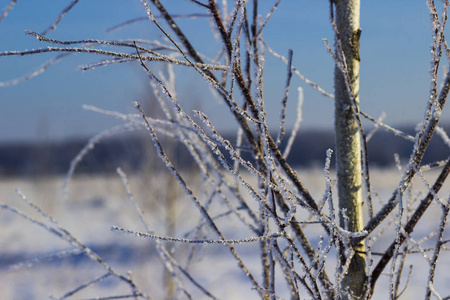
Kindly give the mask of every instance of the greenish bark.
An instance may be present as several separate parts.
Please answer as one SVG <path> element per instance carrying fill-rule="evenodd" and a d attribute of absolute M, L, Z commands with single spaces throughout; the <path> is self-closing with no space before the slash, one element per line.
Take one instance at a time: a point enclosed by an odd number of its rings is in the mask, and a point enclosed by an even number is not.
<path fill-rule="evenodd" d="M 347 81 L 341 69 L 336 65 L 335 72 L 335 116 L 336 150 L 340 219 L 341 225 L 351 231 L 355 232 L 363 230 L 362 191 L 361 146 L 361 139 L 357 121 L 355 117 L 355 107 L 359 102 L 359 37 L 361 32 L 359 19 L 360 9 L 360 0 L 335 0 L 335 19 L 338 32 L 336 43 L 336 53 L 343 51 L 347 68 Z M 342 283 L 343 291 L 350 290 L 354 297 L 358 298 L 364 295 L 366 282 L 365 270 L 366 262 L 364 240 L 354 247 L 355 254 L 352 259 L 349 269 Z M 351 88 L 350 90 L 345 82 L 349 82 Z"/>

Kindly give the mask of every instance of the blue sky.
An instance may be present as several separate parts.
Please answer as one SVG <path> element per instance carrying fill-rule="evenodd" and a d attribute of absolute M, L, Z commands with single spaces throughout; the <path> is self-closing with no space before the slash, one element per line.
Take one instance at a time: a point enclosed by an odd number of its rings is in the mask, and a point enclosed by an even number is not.
<path fill-rule="evenodd" d="M 84 110 L 81 105 L 86 104 L 127 113 L 135 112 L 133 101 L 143 101 L 148 90 L 147 78 L 138 63 L 124 64 L 82 72 L 75 67 L 100 60 L 103 57 L 78 54 L 71 55 L 59 63 L 52 66 L 44 73 L 16 86 L 0 88 L 0 142 L 38 140 L 56 140 L 90 136 L 119 123 L 110 117 Z M 363 1 L 361 5 L 361 83 L 360 98 L 362 110 L 376 118 L 383 112 L 387 113 L 386 123 L 393 125 L 421 122 L 429 92 L 430 47 L 432 39 L 429 13 L 425 1 L 389 0 Z M 306 77 L 319 84 L 327 91 L 333 93 L 334 64 L 321 39 L 326 38 L 333 44 L 333 34 L 331 30 L 328 1 L 295 0 L 283 0 L 270 21 L 264 34 L 267 43 L 276 51 L 286 56 L 288 49 L 294 50 L 293 64 Z M 110 40 L 128 38 L 156 39 L 161 35 L 150 22 L 140 22 L 117 32 L 107 33 L 108 28 L 133 18 L 145 15 L 140 1 L 109 0 L 105 1 L 80 1 L 48 37 L 65 40 L 75 40 L 89 38 Z M 44 1 L 18 1 L 14 8 L 0 25 L 0 51 L 32 49 L 49 46 L 25 35 L 24 30 L 42 31 L 48 27 L 71 1 L 48 0 Z M 226 106 L 209 97 L 209 93 L 204 91 L 206 84 L 194 73 L 176 66 L 176 71 L 180 71 L 177 93 L 187 109 L 203 109 L 221 131 L 234 130 Z M 294 77 L 292 82 L 288 110 L 288 125 L 294 123 L 297 87 L 303 87 L 305 98 L 302 128 L 333 128 L 333 102 Z M 286 68 L 284 64 L 268 55 L 265 74 L 265 99 L 271 127 L 276 127 L 286 78 Z M 5 81 L 25 75 L 56 55 L 51 53 L 24 57 L 0 57 L 0 81 Z M 178 21 L 197 49 L 205 54 L 212 53 L 216 46 L 211 43 L 211 34 L 206 19 Z M 165 0 L 166 8 L 173 13 L 202 12 L 201 8 L 185 0 Z M 274 1 L 264 0 L 261 6 L 261 14 L 265 16 Z M 10 0 L 0 0 L 0 10 L 7 6 Z M 446 111 L 441 120 L 450 120 L 450 114 Z M 157 70 L 161 64 L 148 65 Z"/>

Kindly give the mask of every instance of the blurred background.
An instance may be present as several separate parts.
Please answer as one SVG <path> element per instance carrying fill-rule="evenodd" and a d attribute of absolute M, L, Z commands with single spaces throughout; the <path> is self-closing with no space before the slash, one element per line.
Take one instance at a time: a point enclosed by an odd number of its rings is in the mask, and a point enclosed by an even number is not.
<path fill-rule="evenodd" d="M 68 55 L 39 75 L 15 85 L 11 83 L 37 69 L 51 59 L 57 57 L 59 53 L 45 53 L 36 55 L 0 57 L 0 175 L 15 175 L 35 173 L 58 173 L 67 170 L 70 160 L 92 136 L 121 122 L 115 118 L 83 109 L 83 104 L 123 113 L 137 113 L 132 102 L 150 103 L 146 106 L 153 114 L 152 93 L 146 74 L 137 62 L 109 66 L 82 72 L 79 67 L 101 60 L 101 56 L 82 54 Z M 432 32 L 429 13 L 425 1 L 378 1 L 361 3 L 361 88 L 360 92 L 361 110 L 378 119 L 385 112 L 384 122 L 413 134 L 415 125 L 422 121 L 430 87 L 430 49 Z M 293 65 L 308 79 L 319 84 L 326 92 L 333 93 L 333 79 L 334 65 L 322 39 L 328 39 L 333 45 L 333 35 L 329 19 L 329 6 L 327 1 L 282 1 L 265 29 L 264 38 L 272 49 L 285 57 L 289 48 L 293 50 Z M 139 1 L 125 2 L 118 0 L 107 1 L 79 2 L 46 37 L 67 40 L 97 39 L 104 40 L 135 39 L 157 40 L 162 34 L 148 21 Z M 324 96 L 294 75 L 288 102 L 287 129 L 291 128 L 296 118 L 297 87 L 302 87 L 304 92 L 303 118 L 296 152 L 290 157 L 296 163 L 306 165 L 324 162 L 326 148 L 333 148 L 333 100 Z M 70 1 L 28 2 L 19 1 L 0 24 L 0 51 L 34 49 L 52 46 L 25 34 L 26 30 L 43 32 L 55 21 Z M 211 97 L 209 92 L 205 93 L 206 85 L 195 73 L 178 65 L 177 94 L 185 107 L 204 111 L 223 134 L 231 138 L 237 130 L 224 104 Z M 178 23 L 197 49 L 203 54 L 215 57 L 219 44 L 211 32 L 209 20 L 201 15 L 205 13 L 203 8 L 189 1 L 162 1 L 173 15 L 198 14 L 198 18 L 176 19 Z M 274 131 L 279 127 L 280 102 L 283 97 L 287 73 L 285 64 L 267 53 L 265 77 L 265 104 L 268 109 L 268 123 Z M 393 153 L 397 152 L 403 157 L 409 158 L 410 144 L 390 134 L 378 133 L 370 144 L 375 149 L 368 153 L 375 164 L 384 165 L 393 164 Z M 99 145 L 90 161 L 83 168 L 87 171 L 101 171 L 109 165 L 114 166 L 124 151 L 114 137 Z M 128 134 L 126 143 L 138 152 L 148 146 L 145 141 Z M 263 18 L 270 10 L 274 1 L 262 1 L 259 9 Z M 115 26 L 136 18 L 143 20 L 113 31 Z M 450 118 L 449 111 L 444 111 L 441 125 L 447 128 Z M 151 63 L 153 70 L 164 72 L 165 64 Z M 140 164 L 134 154 L 129 167 L 134 168 Z M 9 2 L 2 0 L 0 4 L 2 10 Z M 161 24 L 171 33 L 167 25 L 161 19 Z M 378 143 L 377 139 L 385 141 L 388 137 L 389 143 Z M 366 122 L 368 132 L 372 125 Z"/>

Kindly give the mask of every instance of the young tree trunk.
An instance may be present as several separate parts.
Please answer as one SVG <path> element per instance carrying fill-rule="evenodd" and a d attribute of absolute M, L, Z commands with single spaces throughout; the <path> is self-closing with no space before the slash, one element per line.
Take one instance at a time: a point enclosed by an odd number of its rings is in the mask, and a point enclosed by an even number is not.
<path fill-rule="evenodd" d="M 336 150 L 340 219 L 341 225 L 354 232 L 363 230 L 362 194 L 361 143 L 360 134 L 355 116 L 355 103 L 358 104 L 359 100 L 359 38 L 361 31 L 359 26 L 360 0 L 335 0 L 335 15 L 338 34 L 336 38 L 336 52 L 338 56 L 343 50 L 348 73 L 347 79 L 350 85 L 353 96 L 352 96 L 346 83 L 345 75 L 337 65 L 335 71 L 335 116 Z M 344 291 L 349 290 L 357 298 L 364 295 L 366 279 L 365 272 L 365 249 L 364 240 L 353 249 L 355 253 L 353 257 L 347 274 L 342 282 Z"/>

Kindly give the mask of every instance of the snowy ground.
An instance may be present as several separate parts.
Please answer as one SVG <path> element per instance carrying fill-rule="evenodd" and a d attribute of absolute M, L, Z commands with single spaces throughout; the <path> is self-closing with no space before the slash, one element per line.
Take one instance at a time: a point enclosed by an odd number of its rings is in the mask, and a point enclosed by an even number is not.
<path fill-rule="evenodd" d="M 156 252 L 154 241 L 111 230 L 114 225 L 144 232 L 144 228 L 135 210 L 127 198 L 119 176 L 112 175 L 108 177 L 75 177 L 68 186 L 68 197 L 64 198 L 61 191 L 62 178 L 17 179 L 0 181 L 0 203 L 16 207 L 39 220 L 48 222 L 23 202 L 14 189 L 19 188 L 28 199 L 38 205 L 74 236 L 101 256 L 103 260 L 124 276 L 130 270 L 134 280 L 154 299 L 164 299 L 165 292 L 163 266 Z M 0 209 L 0 299 L 46 299 L 51 296 L 59 298 L 81 285 L 106 273 L 104 268 L 80 254 L 60 257 L 49 260 L 44 257 L 71 248 L 70 244 L 38 226 L 8 211 Z M 251 290 L 251 286 L 223 245 L 202 246 L 191 263 L 191 273 L 219 299 L 259 299 L 257 293 Z M 168 187 L 166 175 L 150 174 L 146 179 L 133 177 L 129 179 L 136 200 L 144 211 L 146 218 L 156 233 L 165 235 L 165 198 Z M 83 299 L 130 294 L 130 288 L 119 280 L 109 278 L 68 299 Z M 414 263 L 413 273 L 409 287 L 401 299 L 424 299 L 424 279 L 428 274 L 427 262 L 419 253 L 406 264 Z M 400 178 L 398 170 L 372 170 L 373 187 L 384 201 L 390 196 Z M 190 201 L 180 193 L 177 209 L 177 236 L 181 236 L 194 226 L 196 213 Z M 322 171 L 318 170 L 299 170 L 300 177 L 316 199 L 321 198 L 324 185 Z M 450 296 L 450 274 L 446 269 L 450 264 L 450 254 L 443 253 L 439 262 L 436 288 L 442 297 Z M 236 245 L 237 250 L 255 274 L 259 275 L 258 245 Z M 386 299 L 387 280 L 383 280 L 378 287 L 374 299 Z M 190 245 L 178 245 L 177 252 L 181 256 L 188 256 Z M 426 224 L 439 218 L 439 211 L 428 214 L 422 222 Z M 204 299 L 197 289 L 188 285 L 194 299 Z M 445 200 L 450 194 L 450 184 L 448 182 L 440 194 Z M 431 183 L 438 172 L 426 173 Z M 424 234 L 431 229 L 421 225 L 419 232 Z M 416 186 L 425 192 L 422 182 L 417 180 Z M 231 223 L 227 232 L 233 236 L 234 229 Z M 388 244 L 379 243 L 379 250 L 384 249 Z M 30 265 L 16 265 L 27 260 Z M 41 257 L 39 262 L 29 260 L 36 257 Z M 285 297 L 289 297 L 287 293 L 280 292 Z M 331 265 L 329 273 L 334 273 Z M 185 298 L 179 293 L 180 300 Z M 444 239 L 450 239 L 447 233 Z"/>

